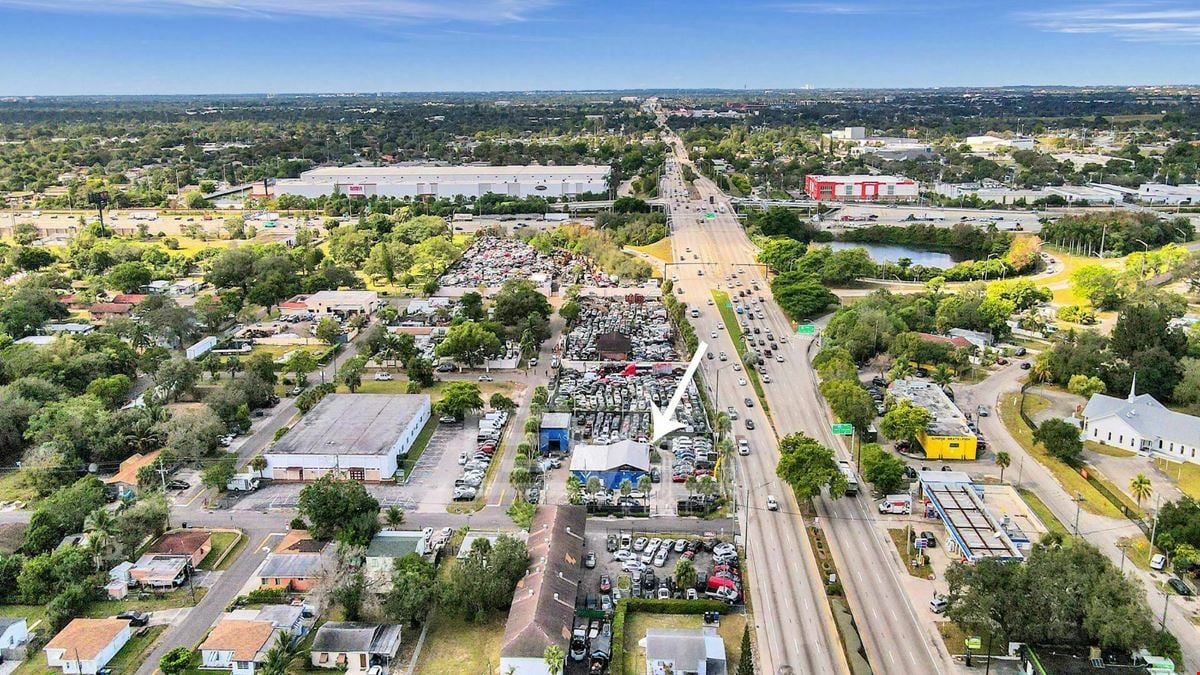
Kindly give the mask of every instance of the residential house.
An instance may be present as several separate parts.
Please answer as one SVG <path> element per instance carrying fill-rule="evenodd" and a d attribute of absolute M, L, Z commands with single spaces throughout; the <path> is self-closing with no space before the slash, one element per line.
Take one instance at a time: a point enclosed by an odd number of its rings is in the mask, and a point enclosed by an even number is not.
<path fill-rule="evenodd" d="M 421 531 L 403 531 L 385 530 L 375 535 L 370 542 L 365 553 L 364 574 L 383 590 L 390 588 L 392 572 L 395 560 L 411 554 L 424 555 L 427 551 L 426 547 L 427 541 Z"/>
<path fill-rule="evenodd" d="M 343 622 L 327 622 L 317 630 L 310 652 L 311 664 L 316 667 L 342 670 L 351 675 L 360 675 L 376 665 L 387 667 L 395 657 L 401 644 L 401 626 L 393 624 L 374 624 Z"/>
<path fill-rule="evenodd" d="M 189 565 L 189 559 L 185 556 L 162 555 L 146 554 L 139 558 L 130 571 L 131 578 L 138 584 L 145 587 L 160 588 L 172 588 L 182 584 L 188 579 Z"/>
<path fill-rule="evenodd" d="M 311 590 L 325 559 L 326 543 L 313 539 L 306 530 L 290 530 L 267 556 L 257 572 L 262 588 L 282 588 L 289 591 L 303 593 Z"/>
<path fill-rule="evenodd" d="M 557 505 L 539 507 L 531 524 L 526 544 L 531 563 L 524 577 L 518 581 L 500 649 L 500 672 L 512 675 L 550 675 L 543 656 L 547 646 L 556 645 L 566 654 L 575 616 L 575 600 L 582 579 L 580 566 L 584 555 L 584 534 L 586 523 L 586 511 L 582 506 Z"/>
<path fill-rule="evenodd" d="M 109 572 L 109 580 L 105 586 L 105 591 L 109 599 L 118 600 L 123 599 L 128 595 L 128 590 L 134 583 L 131 573 L 134 563 L 127 561 L 123 561 L 112 568 Z"/>
<path fill-rule="evenodd" d="M 235 675 L 253 675 L 257 666 L 264 662 L 266 653 L 275 641 L 275 636 L 279 631 L 271 622 L 265 621 L 233 619 L 225 619 L 218 622 L 200 647 L 201 659 L 201 668 L 228 670 Z"/>
<path fill-rule="evenodd" d="M 609 332 L 598 335 L 596 341 L 598 353 L 602 359 L 614 361 L 626 361 L 633 346 L 629 337 L 618 332 Z"/>
<path fill-rule="evenodd" d="M 114 318 L 127 316 L 132 312 L 133 305 L 120 303 L 94 303 L 87 309 L 94 320 L 101 321 L 105 321 Z"/>
<path fill-rule="evenodd" d="M 97 675 L 130 639 L 132 632 L 128 621 L 119 619 L 103 619 L 75 618 L 43 647 L 50 668 L 60 668 L 63 673 L 86 675 Z"/>
<path fill-rule="evenodd" d="M 111 301 L 112 303 L 121 304 L 136 305 L 146 300 L 149 296 L 146 294 L 121 293 L 114 296 Z"/>
<path fill-rule="evenodd" d="M 14 649 L 26 643 L 29 638 L 28 628 L 26 619 L 22 617 L 0 617 L 0 656 L 2 656 L 4 651 Z"/>
<path fill-rule="evenodd" d="M 146 550 L 147 554 L 178 556 L 188 558 L 194 567 L 200 564 L 212 549 L 212 533 L 206 530 L 184 529 L 165 533 Z"/>
<path fill-rule="evenodd" d="M 117 473 L 104 480 L 105 484 L 114 487 L 117 491 L 119 497 L 125 499 L 134 497 L 138 488 L 138 474 L 143 467 L 152 465 L 162 451 L 156 450 L 146 454 L 136 453 L 121 462 Z"/>
<path fill-rule="evenodd" d="M 727 669 L 724 642 L 714 627 L 708 626 L 699 629 L 649 629 L 643 641 L 646 654 L 646 671 L 648 675 L 726 675 Z"/>

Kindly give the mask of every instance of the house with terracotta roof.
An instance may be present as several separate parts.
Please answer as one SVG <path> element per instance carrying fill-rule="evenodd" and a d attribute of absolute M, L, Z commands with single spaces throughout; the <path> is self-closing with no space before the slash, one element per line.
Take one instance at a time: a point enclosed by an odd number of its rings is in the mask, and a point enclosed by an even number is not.
<path fill-rule="evenodd" d="M 944 336 L 921 332 L 918 333 L 922 340 L 929 342 L 948 345 L 953 348 L 968 348 L 972 347 L 972 343 L 964 337 L 960 336 Z"/>
<path fill-rule="evenodd" d="M 121 293 L 116 295 L 112 298 L 111 302 L 121 304 L 137 305 L 148 298 L 148 295 L 144 294 Z"/>
<path fill-rule="evenodd" d="M 233 619 L 225 619 L 218 622 L 200 646 L 201 660 L 201 668 L 228 670 L 236 675 L 253 675 L 257 666 L 263 663 L 267 652 L 276 640 L 276 635 L 282 632 L 268 621 Z"/>
<path fill-rule="evenodd" d="M 575 601 L 582 579 L 580 567 L 584 553 L 584 534 L 586 523 L 586 510 L 581 506 L 558 505 L 540 507 L 533 518 L 526 543 L 531 564 L 524 577 L 518 581 L 500 647 L 500 672 L 515 675 L 550 675 L 543 656 L 547 647 L 555 645 L 567 653 L 575 616 Z"/>
<path fill-rule="evenodd" d="M 262 588 L 282 588 L 290 592 L 304 593 L 311 590 L 326 559 L 325 552 L 327 543 L 312 538 L 306 530 L 290 530 L 276 545 L 272 552 L 267 555 L 256 574 Z"/>
<path fill-rule="evenodd" d="M 156 450 L 147 454 L 136 453 L 122 461 L 116 474 L 105 479 L 103 483 L 116 487 L 119 497 L 126 498 L 134 496 L 138 488 L 138 474 L 141 468 L 153 464 L 160 454 L 162 450 Z"/>
<path fill-rule="evenodd" d="M 147 549 L 148 554 L 178 556 L 188 558 L 193 566 L 198 566 L 211 550 L 212 546 L 212 533 L 206 530 L 188 529 L 169 532 L 164 534 Z"/>
<path fill-rule="evenodd" d="M 121 650 L 131 637 L 132 632 L 128 620 L 75 618 L 43 647 L 50 668 L 60 668 L 63 673 L 86 675 L 96 675 Z"/>

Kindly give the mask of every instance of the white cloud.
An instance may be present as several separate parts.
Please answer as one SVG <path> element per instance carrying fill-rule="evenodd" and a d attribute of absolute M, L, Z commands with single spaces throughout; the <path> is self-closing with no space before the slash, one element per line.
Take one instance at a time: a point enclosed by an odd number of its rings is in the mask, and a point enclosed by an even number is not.
<path fill-rule="evenodd" d="M 1171 2 L 1152 2 L 1144 3 L 1109 2 L 1100 4 L 1078 5 L 1066 8 L 1024 12 L 1018 16 L 1039 29 L 1057 33 L 1107 35 L 1121 40 L 1133 42 L 1154 42 L 1180 44 L 1200 43 L 1200 11 L 1193 3 Z"/>
<path fill-rule="evenodd" d="M 847 15 L 870 14 L 883 11 L 883 7 L 877 5 L 848 2 L 791 2 L 775 5 L 775 8 L 783 11 L 802 14 Z"/>
<path fill-rule="evenodd" d="M 0 7 L 73 13 L 137 14 L 163 16 L 202 14 L 264 18 L 293 16 L 338 19 L 396 21 L 463 21 L 483 23 L 516 22 L 527 20 L 536 11 L 554 4 L 556 0 L 0 0 Z"/>

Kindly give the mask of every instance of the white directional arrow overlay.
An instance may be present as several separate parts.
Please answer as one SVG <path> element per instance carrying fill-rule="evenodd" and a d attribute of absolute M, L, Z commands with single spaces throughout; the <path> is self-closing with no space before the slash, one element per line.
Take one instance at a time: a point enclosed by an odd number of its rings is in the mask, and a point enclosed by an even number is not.
<path fill-rule="evenodd" d="M 684 391 L 693 378 L 707 350 L 707 343 L 701 341 L 674 393 L 665 411 L 660 411 L 655 404 L 651 401 L 652 427 L 651 443 L 655 442 L 664 436 L 685 426 L 675 419 L 675 411 L 681 401 Z"/>

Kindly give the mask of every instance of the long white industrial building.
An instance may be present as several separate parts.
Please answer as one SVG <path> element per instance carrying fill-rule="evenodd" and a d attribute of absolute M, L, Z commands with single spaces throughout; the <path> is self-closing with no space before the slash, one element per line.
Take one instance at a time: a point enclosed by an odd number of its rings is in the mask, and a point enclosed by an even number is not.
<path fill-rule="evenodd" d="M 319 168 L 304 172 L 298 179 L 278 179 L 273 187 L 275 196 L 296 195 L 310 198 L 338 193 L 356 196 L 421 197 L 471 198 L 493 193 L 522 198 L 531 196 L 568 197 L 591 192 L 607 193 L 610 167 L 597 165 L 577 165 L 573 166 L 415 166 L 381 167 L 333 167 Z"/>

